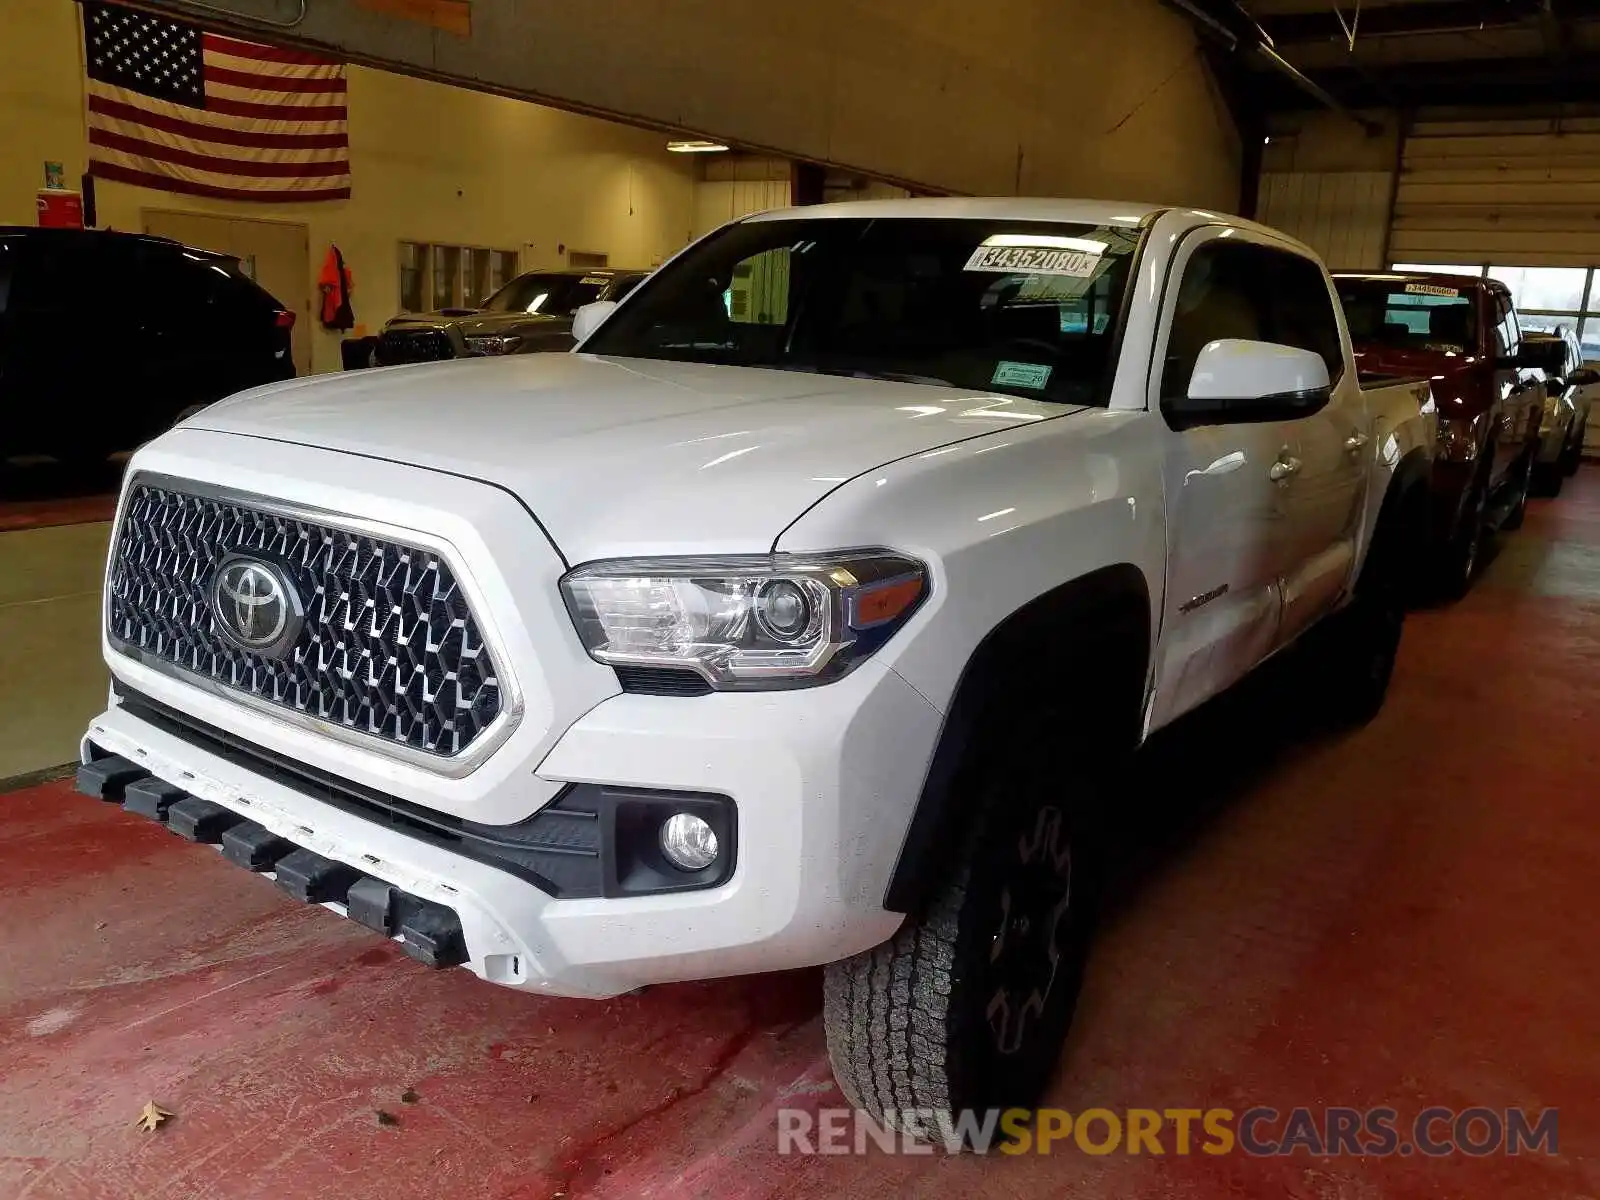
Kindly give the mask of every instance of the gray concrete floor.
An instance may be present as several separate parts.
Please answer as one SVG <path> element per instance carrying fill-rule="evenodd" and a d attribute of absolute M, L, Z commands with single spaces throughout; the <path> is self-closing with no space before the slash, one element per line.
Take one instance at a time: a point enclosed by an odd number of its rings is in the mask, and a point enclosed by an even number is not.
<path fill-rule="evenodd" d="M 89 719 L 104 707 L 108 678 L 100 656 L 99 629 L 100 590 L 110 525 L 101 522 L 0 533 L 0 780 L 76 761 L 78 740 Z"/>

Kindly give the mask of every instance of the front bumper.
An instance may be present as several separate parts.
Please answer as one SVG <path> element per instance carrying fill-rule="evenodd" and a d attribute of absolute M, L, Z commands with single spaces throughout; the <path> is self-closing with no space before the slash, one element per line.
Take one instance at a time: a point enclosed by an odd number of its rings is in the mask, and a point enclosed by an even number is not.
<path fill-rule="evenodd" d="M 116 755 L 173 787 L 245 819 L 272 836 L 345 868 L 332 893 L 308 898 L 349 916 L 349 885 L 360 878 L 381 881 L 437 919 L 441 909 L 459 922 L 459 953 L 440 956 L 398 928 L 392 932 L 414 954 L 443 966 L 458 961 L 485 980 L 538 993 L 602 998 L 658 983 L 814 965 L 855 954 L 892 936 L 903 917 L 883 910 L 881 901 L 941 725 L 938 712 L 889 668 L 871 662 L 823 689 L 686 698 L 621 695 L 601 703 L 570 727 L 536 771 L 541 781 L 689 791 L 733 797 L 738 813 L 735 873 L 718 888 L 605 898 L 558 899 L 528 880 L 415 835 L 402 825 L 345 810 L 114 704 L 84 734 L 84 760 Z"/>

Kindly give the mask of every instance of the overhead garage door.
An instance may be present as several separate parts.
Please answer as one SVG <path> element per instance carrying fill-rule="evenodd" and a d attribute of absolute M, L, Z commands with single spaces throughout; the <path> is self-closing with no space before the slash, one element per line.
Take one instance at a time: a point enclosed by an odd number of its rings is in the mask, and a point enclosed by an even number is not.
<path fill-rule="evenodd" d="M 1600 117 L 1478 120 L 1470 122 L 1418 121 L 1406 139 L 1393 219 L 1389 256 L 1395 261 L 1437 263 L 1491 263 L 1522 266 L 1587 266 L 1600 263 Z"/>
<path fill-rule="evenodd" d="M 1390 233 L 1388 264 L 1486 273 L 1507 283 L 1515 297 L 1524 329 L 1551 330 L 1564 326 L 1579 332 L 1588 359 L 1600 361 L 1600 117 L 1419 120 L 1406 138 Z"/>

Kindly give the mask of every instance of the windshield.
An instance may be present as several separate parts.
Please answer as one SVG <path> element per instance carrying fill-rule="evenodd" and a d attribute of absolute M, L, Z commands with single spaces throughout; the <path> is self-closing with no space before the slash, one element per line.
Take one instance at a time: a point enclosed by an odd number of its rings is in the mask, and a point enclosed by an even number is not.
<path fill-rule="evenodd" d="M 515 278 L 487 299 L 483 306 L 486 311 L 535 313 L 541 315 L 570 316 L 580 307 L 598 299 L 610 278 L 606 276 L 585 276 L 557 273 L 530 273 Z"/>
<path fill-rule="evenodd" d="M 1344 309 L 1351 339 L 1357 348 L 1378 347 L 1461 354 L 1477 352 L 1476 300 L 1472 292 L 1433 282 L 1375 279 L 1359 280 L 1339 279 L 1335 281 Z"/>
<path fill-rule="evenodd" d="M 748 222 L 732 226 L 692 248 L 653 277 L 584 344 L 585 353 L 844 374 L 1006 393 L 1066 403 L 1103 403 L 1125 290 L 1139 233 L 1127 228 L 989 219 L 815 218 Z"/>

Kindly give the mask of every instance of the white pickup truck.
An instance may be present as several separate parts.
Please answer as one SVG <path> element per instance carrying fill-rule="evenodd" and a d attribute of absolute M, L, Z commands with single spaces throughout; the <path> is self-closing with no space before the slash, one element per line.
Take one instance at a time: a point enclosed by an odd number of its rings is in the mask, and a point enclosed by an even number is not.
<path fill-rule="evenodd" d="M 825 964 L 825 1019 L 835 1071 L 848 1097 L 873 1113 L 1030 1105 L 1054 1068 L 1086 961 L 1096 808 L 1116 803 L 1117 771 L 1141 741 L 1295 642 L 1311 642 L 1305 688 L 1351 720 L 1375 714 L 1387 687 L 1404 617 L 1400 581 L 1425 514 L 1434 427 L 1425 384 L 1362 388 L 1327 272 L 1308 248 L 1263 227 L 1206 212 L 1095 202 L 1007 199 L 842 204 L 762 214 L 728 225 L 682 252 L 618 306 L 582 312 L 578 352 L 389 369 L 275 384 L 217 404 L 140 450 L 129 464 L 109 559 L 103 640 L 113 696 L 83 737 L 80 784 L 398 942 L 415 958 L 530 992 L 599 998 L 670 981 Z"/>

